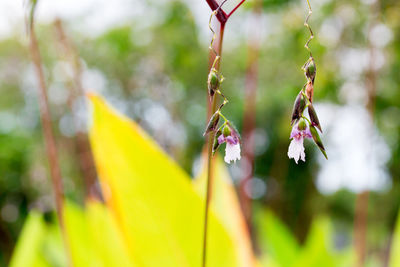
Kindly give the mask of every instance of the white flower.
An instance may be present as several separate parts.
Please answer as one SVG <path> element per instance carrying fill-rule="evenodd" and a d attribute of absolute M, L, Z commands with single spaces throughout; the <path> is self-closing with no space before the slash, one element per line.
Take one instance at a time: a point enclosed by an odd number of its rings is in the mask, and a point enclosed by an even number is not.
<path fill-rule="evenodd" d="M 303 144 L 303 138 L 297 139 L 298 138 L 293 138 L 289 146 L 288 152 L 288 156 L 289 158 L 293 158 L 297 164 L 299 159 L 305 161 L 305 150 Z"/>
<path fill-rule="evenodd" d="M 228 142 L 227 140 L 226 144 L 224 161 L 227 163 L 229 163 L 232 161 L 240 160 L 241 158 L 241 154 L 240 145 L 238 141 L 236 144 Z"/>
<path fill-rule="evenodd" d="M 293 138 L 289 146 L 288 153 L 288 157 L 294 159 L 297 165 L 299 159 L 305 161 L 305 150 L 303 144 L 304 138 L 312 138 L 311 132 L 310 131 L 308 127 L 306 127 L 302 130 L 301 131 L 298 127 L 298 123 L 293 126 L 291 133 L 290 138 Z"/>
<path fill-rule="evenodd" d="M 236 160 L 240 160 L 241 158 L 240 139 L 238 133 L 232 128 L 230 128 L 229 126 L 225 126 L 225 127 L 229 127 L 226 131 L 229 135 L 225 136 L 222 134 L 217 138 L 218 142 L 218 144 L 226 143 L 225 153 L 225 157 L 224 158 L 225 162 L 229 164 L 232 161 L 236 162 Z"/>

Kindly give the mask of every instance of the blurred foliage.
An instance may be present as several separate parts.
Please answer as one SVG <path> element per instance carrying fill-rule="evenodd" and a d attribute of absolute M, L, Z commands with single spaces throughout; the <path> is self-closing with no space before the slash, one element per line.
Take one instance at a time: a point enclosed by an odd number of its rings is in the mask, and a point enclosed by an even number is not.
<path fill-rule="evenodd" d="M 139 126 L 119 115 L 108 107 L 100 98 L 92 95 L 93 111 L 93 125 L 90 131 L 90 136 L 107 206 L 89 201 L 84 211 L 75 205 L 66 203 L 64 217 L 71 263 L 75 266 L 197 266 L 201 261 L 204 196 L 197 193 L 186 175 L 151 139 Z M 224 176 L 216 175 L 217 185 L 214 192 L 222 199 L 227 200 L 220 207 L 215 200 L 211 205 L 217 210 L 225 210 L 217 216 L 211 211 L 210 216 L 207 266 L 246 266 L 254 260 L 251 252 L 249 236 L 244 229 L 245 225 L 238 203 L 225 171 Z M 56 266 L 47 259 L 53 259 L 60 251 L 46 245 L 47 240 L 59 237 L 59 233 L 48 232 L 48 228 L 37 212 L 32 212 L 25 226 L 11 263 L 12 267 L 25 266 Z M 27 259 L 25 250 L 30 247 L 31 253 Z M 222 165 L 219 163 L 217 172 L 221 174 Z M 65 261 L 59 261 L 58 265 L 65 266 Z"/>
<path fill-rule="evenodd" d="M 196 174 L 204 140 L 201 135 L 206 121 L 206 87 L 209 35 L 206 19 L 199 25 L 187 3 L 179 1 L 147 1 L 151 11 L 157 14 L 156 19 L 147 16 L 132 19 L 123 25 L 113 27 L 96 36 L 72 30 L 85 20 L 66 21 L 67 34 L 75 45 L 84 67 L 82 75 L 84 87 L 101 93 L 117 108 L 139 123 L 157 142 L 187 173 Z M 255 242 L 262 244 L 270 242 L 277 247 L 266 247 L 268 266 L 280 266 L 283 260 L 299 257 L 308 250 L 313 251 L 313 233 L 322 229 L 321 240 L 327 239 L 341 248 L 349 247 L 352 239 L 355 194 L 344 189 L 330 195 L 323 195 L 317 189 L 315 183 L 319 168 L 317 153 L 306 143 L 307 163 L 297 165 L 286 157 L 290 127 L 288 122 L 294 98 L 305 80 L 300 68 L 308 56 L 303 46 L 308 35 L 303 23 L 306 12 L 305 3 L 297 1 L 264 0 L 263 5 L 262 44 L 260 50 L 256 111 L 257 127 L 255 176 L 263 180 L 268 192 L 254 202 L 262 208 L 254 211 L 256 217 L 274 213 L 281 221 L 275 233 L 262 226 L 257 227 Z M 15 32 L 10 38 L 0 40 L 0 89 L 2 93 L 0 117 L 0 250 L 0 265 L 7 264 L 29 210 L 36 208 L 47 215 L 53 208 L 52 192 L 49 185 L 36 97 L 36 79 L 29 59 L 26 38 Z M 392 41 L 381 49 L 384 56 L 384 65 L 380 68 L 377 80 L 378 88 L 374 113 L 374 123 L 390 148 L 390 159 L 387 165 L 393 183 L 387 191 L 370 193 L 368 255 L 371 265 L 388 261 L 387 249 L 395 224 L 400 201 L 399 177 L 400 173 L 400 75 L 400 3 L 395 0 L 381 0 L 378 12 L 378 20 L 388 27 L 392 34 Z M 370 24 L 370 1 L 311 1 L 315 11 L 309 22 L 317 36 L 311 44 L 318 71 L 315 87 L 315 97 L 318 101 L 341 106 L 348 104 L 342 86 L 349 81 L 357 82 L 364 88 L 364 73 L 360 73 L 361 79 L 348 75 L 359 66 L 345 67 L 347 49 L 362 51 L 368 48 L 367 30 Z M 83 179 L 74 152 L 74 127 L 70 117 L 86 114 L 80 98 L 73 105 L 76 114 L 66 107 L 69 97 L 70 67 L 60 53 L 52 24 L 37 26 L 38 34 L 49 91 L 54 128 L 60 153 L 66 193 L 68 198 L 80 204 L 84 203 Z M 222 72 L 226 79 L 223 84 L 223 91 L 231 100 L 225 111 L 241 131 L 242 125 L 246 64 L 248 55 L 247 18 L 251 16 L 254 1 L 248 0 L 227 24 L 222 63 Z M 26 225 L 47 233 L 48 224 L 38 215 L 31 215 Z M 229 169 L 236 185 L 242 175 L 237 165 Z M 86 216 L 86 210 L 72 206 L 71 216 Z M 279 256 L 283 249 L 278 247 L 283 243 L 287 242 L 289 257 Z M 321 257 L 333 257 L 328 247 L 322 247 Z M 52 259 L 42 256 L 48 262 L 62 262 L 62 256 L 56 255 Z M 96 207 L 97 216 L 104 216 L 103 207 Z M 87 219 L 81 224 L 87 228 L 91 219 Z M 334 30 L 329 33 L 328 26 L 333 24 Z M 264 214 L 266 206 L 273 210 Z M 182 218 L 188 225 L 191 218 Z M 322 214 L 330 219 L 319 219 Z M 40 249 L 51 247 L 43 244 Z"/>

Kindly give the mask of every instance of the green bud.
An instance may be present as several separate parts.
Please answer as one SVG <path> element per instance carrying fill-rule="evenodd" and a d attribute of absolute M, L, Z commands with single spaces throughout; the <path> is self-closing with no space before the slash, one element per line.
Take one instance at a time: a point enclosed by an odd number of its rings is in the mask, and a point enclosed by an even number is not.
<path fill-rule="evenodd" d="M 320 137 L 316 129 L 312 124 L 310 127 L 310 131 L 312 135 L 314 141 L 318 147 L 325 157 L 327 159 L 328 159 L 327 155 L 325 151 L 325 149 Z"/>
<path fill-rule="evenodd" d="M 218 141 L 218 137 L 222 134 L 221 130 L 220 131 L 219 129 L 215 135 L 213 145 L 212 154 L 214 155 L 220 145 Z"/>
<path fill-rule="evenodd" d="M 313 83 L 316 75 L 316 66 L 313 58 L 306 63 L 306 64 L 304 68 L 306 77 L 312 81 Z"/>
<path fill-rule="evenodd" d="M 308 107 L 308 112 L 312 125 L 313 126 L 317 127 L 320 131 L 322 134 L 322 128 L 321 128 L 319 120 L 316 112 L 315 109 L 314 109 L 312 104 L 310 103 Z"/>
<path fill-rule="evenodd" d="M 217 112 L 212 115 L 207 126 L 205 131 L 203 135 L 203 136 L 207 134 L 212 131 L 216 130 L 219 121 L 220 115 L 218 110 Z"/>
<path fill-rule="evenodd" d="M 304 110 L 306 105 L 306 101 L 305 98 L 302 93 L 302 90 L 301 90 L 295 100 L 293 108 L 291 121 L 291 125 L 300 118 Z"/>
<path fill-rule="evenodd" d="M 212 69 L 209 74 L 208 77 L 208 87 L 209 95 L 212 97 L 215 93 L 215 92 L 219 87 L 220 83 L 220 79 L 216 70 L 214 69 Z"/>
<path fill-rule="evenodd" d="M 305 122 L 304 118 L 301 118 L 298 124 L 298 129 L 301 130 L 305 130 L 307 127 L 306 120 Z"/>
<path fill-rule="evenodd" d="M 229 126 L 225 125 L 223 129 L 223 135 L 226 137 L 231 135 L 231 130 Z"/>

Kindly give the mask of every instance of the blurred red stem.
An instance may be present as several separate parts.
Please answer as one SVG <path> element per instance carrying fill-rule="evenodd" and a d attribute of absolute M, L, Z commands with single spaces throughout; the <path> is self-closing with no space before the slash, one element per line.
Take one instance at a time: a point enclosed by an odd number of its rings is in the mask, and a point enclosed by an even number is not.
<path fill-rule="evenodd" d="M 51 118 L 47 94 L 47 90 L 43 71 L 41 58 L 37 40 L 34 28 L 34 23 L 32 22 L 30 26 L 30 44 L 29 46 L 32 59 L 39 83 L 39 90 L 38 95 L 40 114 L 47 156 L 49 164 L 50 172 L 54 194 L 57 214 L 59 223 L 63 237 L 64 244 L 67 251 L 67 255 L 69 255 L 68 250 L 66 230 L 64 225 L 63 208 L 64 195 L 61 171 L 58 159 L 58 153 L 54 136 L 53 134 Z"/>
<path fill-rule="evenodd" d="M 245 101 L 243 127 L 243 157 L 242 164 L 243 176 L 240 183 L 239 190 L 239 195 L 244 216 L 250 233 L 252 234 L 252 202 L 247 189 L 246 191 L 246 185 L 254 175 L 254 153 L 255 145 L 254 140 L 256 109 L 255 110 L 256 103 L 256 97 L 258 74 L 258 61 L 260 42 L 260 32 L 256 30 L 259 28 L 255 26 L 249 37 L 248 48 L 248 60 L 246 72 L 245 93 Z M 261 4 L 260 0 L 256 0 L 253 10 L 255 21 L 253 21 L 254 25 L 260 25 Z"/>

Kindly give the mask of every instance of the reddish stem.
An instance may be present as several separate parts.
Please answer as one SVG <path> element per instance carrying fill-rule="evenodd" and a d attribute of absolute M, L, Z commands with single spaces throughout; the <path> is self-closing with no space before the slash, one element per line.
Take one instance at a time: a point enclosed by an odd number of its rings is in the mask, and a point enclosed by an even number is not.
<path fill-rule="evenodd" d="M 246 192 L 246 184 L 250 181 L 254 174 L 254 151 L 255 147 L 254 140 L 255 133 L 256 101 L 256 96 L 258 76 L 258 61 L 260 45 L 260 31 L 259 27 L 255 27 L 253 31 L 249 34 L 248 53 L 248 62 L 246 71 L 245 94 L 244 119 L 243 122 L 243 153 L 242 166 L 244 175 L 243 176 L 239 186 L 239 194 L 242 210 L 246 220 L 248 228 L 250 233 L 253 234 L 252 227 L 252 202 L 248 190 Z M 253 10 L 253 15 L 255 19 L 253 22 L 255 26 L 260 25 L 261 15 L 261 0 L 255 0 L 255 4 Z"/>
<path fill-rule="evenodd" d="M 216 15 L 217 18 L 222 25 L 226 25 L 225 24 L 231 15 L 247 0 L 242 0 L 228 13 L 230 14 L 226 14 L 224 10 L 221 7 L 218 11 Z M 213 12 L 219 8 L 219 5 L 216 0 L 206 0 L 206 1 Z"/>
<path fill-rule="evenodd" d="M 241 2 L 239 2 L 239 4 L 234 7 L 236 8 L 233 8 L 231 12 L 227 15 L 227 19 L 242 5 L 245 1 L 246 0 L 241 0 Z"/>
<path fill-rule="evenodd" d="M 220 8 L 217 13 L 216 16 L 219 21 L 221 24 L 225 24 L 227 21 L 228 17 L 226 13 Z M 219 5 L 216 0 L 206 0 L 207 4 L 208 4 L 212 11 L 214 11 L 219 8 Z"/>
<path fill-rule="evenodd" d="M 38 95 L 40 115 L 45 144 L 46 151 L 49 164 L 50 174 L 54 193 L 56 210 L 59 223 L 67 256 L 67 265 L 70 266 L 69 249 L 67 239 L 67 235 L 65 227 L 63 209 L 64 195 L 62 178 L 60 165 L 58 159 L 58 152 L 52 127 L 52 123 L 47 92 L 47 88 L 44 75 L 39 47 L 34 28 L 33 17 L 30 26 L 30 42 L 29 46 L 30 52 L 38 80 Z"/>

